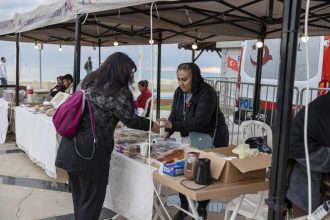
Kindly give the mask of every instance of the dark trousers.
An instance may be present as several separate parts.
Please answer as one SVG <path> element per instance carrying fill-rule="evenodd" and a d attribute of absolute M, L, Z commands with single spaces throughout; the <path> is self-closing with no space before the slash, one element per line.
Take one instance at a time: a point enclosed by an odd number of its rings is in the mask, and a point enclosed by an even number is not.
<path fill-rule="evenodd" d="M 188 201 L 185 195 L 180 193 L 179 194 L 180 201 L 181 203 L 181 207 L 188 208 L 189 206 Z M 205 210 L 208 204 L 209 204 L 210 200 L 206 200 L 202 201 L 198 201 L 198 208 L 205 208 Z"/>
<path fill-rule="evenodd" d="M 80 176 L 75 175 L 71 173 L 68 173 L 71 185 L 71 189 L 74 207 L 75 220 L 98 220 L 101 212 L 105 196 L 106 190 L 106 185 L 100 184 Z"/>

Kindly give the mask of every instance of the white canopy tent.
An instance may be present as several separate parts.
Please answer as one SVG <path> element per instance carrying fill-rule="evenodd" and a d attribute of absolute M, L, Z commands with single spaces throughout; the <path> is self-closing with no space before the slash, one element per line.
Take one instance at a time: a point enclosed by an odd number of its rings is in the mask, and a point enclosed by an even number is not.
<path fill-rule="evenodd" d="M 280 37 L 281 33 L 283 2 L 278 0 L 252 0 L 248 1 L 232 0 L 205 1 L 197 0 L 174 1 L 170 0 L 165 1 L 133 0 L 124 1 L 114 0 L 60 0 L 48 5 L 42 5 L 29 12 L 17 14 L 11 19 L 0 22 L 0 35 L 2 40 L 16 40 L 12 36 L 16 33 L 21 33 L 21 42 L 30 42 L 41 41 L 45 43 L 64 44 L 74 44 L 75 23 L 78 14 L 84 15 L 81 30 L 81 45 L 94 45 L 92 44 L 111 45 L 117 39 L 124 44 L 148 44 L 150 36 L 150 6 L 153 1 L 156 5 L 153 10 L 153 26 L 156 42 L 169 43 L 216 42 L 218 41 L 254 39 L 261 33 L 261 25 L 266 26 L 265 37 L 272 38 Z M 309 24 L 309 34 L 314 35 L 325 35 L 330 27 L 327 2 L 317 1 L 311 1 L 311 18 Z M 299 30 L 302 34 L 302 25 Z M 158 34 L 162 35 L 161 40 Z"/>
<path fill-rule="evenodd" d="M 198 0 L 164 1 L 148 1 L 132 0 L 128 1 L 106 0 L 66 0 L 62 0 L 48 6 L 42 6 L 28 13 L 18 14 L 12 19 L 0 23 L 0 40 L 17 40 L 17 54 L 19 54 L 19 41 L 26 42 L 32 42 L 41 41 L 45 43 L 62 44 L 75 44 L 75 72 L 80 72 L 80 45 L 91 45 L 96 44 L 100 46 L 112 45 L 117 38 L 122 44 L 148 44 L 150 37 L 150 7 L 152 2 L 156 2 L 156 7 L 152 12 L 154 39 L 160 49 L 161 43 L 174 43 L 213 42 L 227 40 L 237 40 L 254 39 L 259 36 L 262 41 L 265 37 L 270 38 L 281 37 L 281 63 L 278 88 L 275 132 L 275 142 L 273 150 L 272 177 L 269 199 L 270 203 L 269 219 L 282 219 L 284 198 L 283 192 L 286 179 L 286 166 L 287 162 L 291 115 L 293 86 L 297 45 L 297 39 L 303 32 L 305 5 L 305 0 L 224 0 L 206 1 Z M 311 1 L 309 17 L 309 35 L 325 35 L 330 33 L 330 2 L 326 0 L 315 0 Z M 262 48 L 258 52 L 259 62 L 256 77 L 256 88 L 260 86 Z M 257 89 L 254 94 L 258 94 Z"/>

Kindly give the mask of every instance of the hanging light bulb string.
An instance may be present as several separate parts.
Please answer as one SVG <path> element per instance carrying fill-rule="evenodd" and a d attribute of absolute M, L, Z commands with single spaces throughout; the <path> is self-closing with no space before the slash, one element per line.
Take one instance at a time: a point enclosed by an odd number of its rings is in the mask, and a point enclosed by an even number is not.
<path fill-rule="evenodd" d="M 257 36 L 256 48 L 257 47 L 258 48 L 262 48 L 264 43 L 263 40 L 263 39 L 260 34 Z"/>
<path fill-rule="evenodd" d="M 116 40 L 118 39 L 116 38 L 113 44 L 115 45 L 113 46 L 118 46 L 119 44 L 120 43 Z"/>
<path fill-rule="evenodd" d="M 305 15 L 304 26 L 304 36 L 306 41 L 305 44 L 306 67 L 306 73 L 307 77 L 306 84 L 306 97 L 305 101 L 304 130 L 304 146 L 306 162 L 307 175 L 308 191 L 308 213 L 309 219 L 311 219 L 312 209 L 312 200 L 311 183 L 310 162 L 309 160 L 308 143 L 307 129 L 308 125 L 308 110 L 309 110 L 308 106 L 309 96 L 310 84 L 309 79 L 310 81 L 309 63 L 308 40 L 308 18 L 309 14 L 310 0 L 307 0 L 306 3 Z"/>
<path fill-rule="evenodd" d="M 149 144 L 148 151 L 148 162 L 149 172 L 151 179 L 152 180 L 153 180 L 153 172 L 151 166 L 151 161 L 150 157 L 151 153 L 151 131 L 153 115 L 154 99 L 154 76 L 153 71 L 154 67 L 154 53 L 153 48 L 154 50 L 153 29 L 153 6 L 155 6 L 158 17 L 159 19 L 159 16 L 157 8 L 155 2 L 152 2 L 150 9 L 150 38 L 149 42 L 151 45 L 151 80 L 153 85 L 152 86 L 152 94 L 151 105 L 150 110 L 151 108 L 150 115 L 150 120 L 149 129 L 148 146 Z M 162 201 L 158 192 L 154 184 L 154 181 L 152 181 L 152 185 L 153 185 L 154 191 L 161 205 L 167 216 L 170 220 L 172 220 Z"/>
<path fill-rule="evenodd" d="M 62 42 L 60 42 L 60 45 L 58 49 L 61 53 L 62 51 Z"/>

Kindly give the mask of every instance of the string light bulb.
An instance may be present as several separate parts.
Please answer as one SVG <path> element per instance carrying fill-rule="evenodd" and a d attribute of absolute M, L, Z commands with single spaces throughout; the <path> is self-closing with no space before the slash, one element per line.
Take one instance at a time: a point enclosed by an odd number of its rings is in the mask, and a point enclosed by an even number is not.
<path fill-rule="evenodd" d="M 58 49 L 59 52 L 62 52 L 63 48 L 62 50 L 62 46 L 61 43 Z"/>
<path fill-rule="evenodd" d="M 263 42 L 260 40 L 259 39 L 256 43 L 256 47 L 258 48 L 262 48 L 263 46 Z"/>
<path fill-rule="evenodd" d="M 150 45 L 154 44 L 154 40 L 152 39 L 150 39 L 149 42 L 149 44 L 152 44 Z"/>
<path fill-rule="evenodd" d="M 116 39 L 113 44 L 114 46 L 118 46 L 119 44 L 119 43 Z"/>
<path fill-rule="evenodd" d="M 305 35 L 301 37 L 302 42 L 306 43 L 309 39 L 309 37 L 306 37 Z"/>
<path fill-rule="evenodd" d="M 197 43 L 195 42 L 194 42 L 191 47 L 193 50 L 196 50 L 198 47 Z"/>
<path fill-rule="evenodd" d="M 34 48 L 37 49 L 38 49 L 38 45 L 36 40 L 35 43 L 35 44 Z"/>

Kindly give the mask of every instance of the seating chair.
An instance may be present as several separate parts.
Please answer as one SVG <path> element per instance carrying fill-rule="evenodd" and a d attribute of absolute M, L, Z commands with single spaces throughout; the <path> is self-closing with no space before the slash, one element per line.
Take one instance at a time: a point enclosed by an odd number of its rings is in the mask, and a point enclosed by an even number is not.
<path fill-rule="evenodd" d="M 146 116 L 148 112 L 148 109 L 151 109 L 151 104 L 150 106 L 152 98 L 151 96 L 146 102 L 146 104 L 143 112 L 141 116 L 143 117 L 147 117 Z M 149 114 L 150 116 L 150 113 Z"/>
<path fill-rule="evenodd" d="M 243 195 L 243 200 L 241 204 L 238 209 L 237 214 L 241 215 L 247 218 L 252 219 L 262 220 L 267 218 L 268 207 L 265 203 L 265 199 L 268 198 L 269 190 L 264 190 L 266 191 L 261 191 L 256 194 L 247 194 Z M 240 126 L 240 130 L 241 138 L 243 142 L 250 137 L 258 137 L 260 136 L 267 140 L 267 145 L 272 148 L 272 131 L 270 127 L 265 123 L 260 121 L 252 120 L 244 121 Z M 234 211 L 236 207 L 241 201 L 242 197 L 237 197 L 228 203 L 225 213 L 225 220 L 229 220 L 231 215 Z"/>

